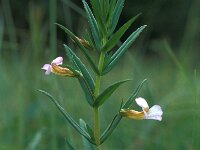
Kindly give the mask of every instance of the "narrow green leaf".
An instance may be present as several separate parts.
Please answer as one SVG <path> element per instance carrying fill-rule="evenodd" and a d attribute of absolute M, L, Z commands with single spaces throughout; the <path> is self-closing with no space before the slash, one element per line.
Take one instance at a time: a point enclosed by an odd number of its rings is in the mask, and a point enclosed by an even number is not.
<path fill-rule="evenodd" d="M 93 141 L 92 140 L 89 134 L 78 125 L 73 119 L 64 109 L 53 96 L 46 92 L 42 90 L 37 90 L 42 93 L 51 99 L 51 101 L 55 104 L 58 109 L 63 115 L 67 121 L 71 124 L 72 128 L 73 126 L 75 130 L 76 128 L 76 131 L 86 138 L 86 139 L 92 143 L 96 143 Z"/>
<path fill-rule="evenodd" d="M 99 6 L 100 6 L 100 1 L 98 0 L 91 0 L 90 3 L 91 3 L 94 15 L 98 23 L 100 20 L 98 19 L 101 19 L 101 12 L 102 12 Z"/>
<path fill-rule="evenodd" d="M 131 45 L 136 39 L 140 34 L 146 26 L 145 24 L 144 26 L 142 26 L 139 28 L 128 37 L 128 38 L 121 46 L 113 55 L 110 60 L 110 61 L 106 67 L 104 69 L 103 74 L 104 74 L 108 73 L 112 68 L 113 70 L 113 68 L 119 60 L 128 49 Z"/>
<path fill-rule="evenodd" d="M 68 56 L 71 60 L 76 68 L 77 69 L 82 73 L 82 76 L 79 76 L 78 80 L 79 80 L 81 86 L 85 94 L 86 98 L 86 99 L 91 106 L 94 100 L 93 94 L 94 92 L 95 87 L 93 78 L 92 77 L 89 72 L 85 66 L 76 54 L 66 45 L 64 45 L 66 51 Z"/>
<path fill-rule="evenodd" d="M 90 50 L 94 50 L 95 48 L 94 42 L 93 39 L 88 31 L 86 29 L 85 33 L 86 32 L 85 38 L 89 43 L 92 49 Z"/>
<path fill-rule="evenodd" d="M 101 47 L 101 39 L 99 30 L 97 22 L 90 8 L 86 2 L 85 0 L 82 0 L 84 7 L 85 8 L 89 23 L 91 31 L 92 31 L 93 37 L 95 41 L 96 45 L 99 51 Z"/>
<path fill-rule="evenodd" d="M 100 141 L 101 144 L 109 137 L 120 122 L 122 118 L 122 117 L 119 113 L 115 115 L 115 116 L 111 122 L 101 136 Z"/>
<path fill-rule="evenodd" d="M 138 86 L 136 90 L 134 91 L 133 92 L 130 96 L 127 101 L 122 107 L 122 109 L 128 109 L 133 102 L 133 101 L 137 96 L 142 87 L 147 80 L 148 79 L 144 79 Z"/>
<path fill-rule="evenodd" d="M 99 29 L 102 35 L 105 36 L 107 34 L 107 30 L 105 24 L 103 20 L 104 16 L 103 16 L 101 8 L 100 7 L 99 8 L 100 4 L 99 0 L 91 0 L 91 3 L 95 17 L 97 21 L 97 23 L 99 27 Z"/>
<path fill-rule="evenodd" d="M 90 89 L 87 83 L 84 78 L 80 78 L 82 77 L 78 78 L 78 80 L 80 84 L 85 95 L 87 102 L 88 100 L 89 105 L 93 107 L 94 99 L 92 90 Z"/>
<path fill-rule="evenodd" d="M 80 49 L 87 59 L 95 73 L 99 74 L 98 68 L 96 66 L 89 54 L 86 48 L 84 47 L 73 33 L 65 27 L 64 26 L 57 23 L 54 23 L 57 25 L 63 30 L 73 39 Z"/>
<path fill-rule="evenodd" d="M 118 23 L 119 19 L 120 16 L 124 5 L 125 0 L 118 0 L 112 15 L 111 16 L 112 20 L 110 26 L 109 35 L 112 34 L 116 27 Z"/>
<path fill-rule="evenodd" d="M 113 35 L 102 49 L 102 51 L 107 52 L 111 50 L 119 41 L 124 34 L 131 25 L 141 14 L 139 14 L 137 15 L 131 19 L 126 23 Z"/>
<path fill-rule="evenodd" d="M 89 142 L 86 138 L 82 136 L 83 143 L 84 145 L 84 149 L 87 150 L 95 150 L 95 149 L 94 145 Z M 91 132 L 91 130 L 88 125 L 87 125 L 83 119 L 79 119 L 79 123 L 83 130 L 84 128 L 85 132 L 89 132 L 87 133 Z M 93 136 L 93 133 L 92 134 Z"/>
<path fill-rule="evenodd" d="M 68 46 L 64 44 L 65 49 L 69 57 L 70 54 L 72 57 L 72 61 L 73 59 L 76 64 L 78 68 L 81 72 L 83 76 L 86 80 L 90 86 L 90 87 L 93 91 L 95 87 L 94 85 L 94 81 L 92 77 L 87 69 L 83 63 L 80 59 Z"/>
<path fill-rule="evenodd" d="M 118 112 L 113 119 L 106 129 L 102 134 L 100 139 L 101 143 L 100 141 L 101 144 L 109 137 L 120 122 L 122 118 L 122 117 L 119 112 Z M 127 109 L 132 103 L 134 98 L 135 99 L 137 97 L 139 92 L 143 85 L 146 81 L 146 79 L 142 81 L 134 91 L 128 99 L 126 103 L 122 106 L 122 109 Z"/>
<path fill-rule="evenodd" d="M 108 13 L 110 5 L 110 4 L 109 0 L 102 0 L 101 4 L 102 2 L 102 6 L 103 16 L 104 14 L 103 20 L 104 18 L 105 22 L 109 14 Z"/>
<path fill-rule="evenodd" d="M 106 25 L 109 25 L 110 24 L 110 23 L 113 18 L 112 19 L 113 14 L 116 4 L 116 0 L 111 0 L 110 2 L 109 13 L 108 11 L 109 15 L 107 19 L 107 24 L 108 22 L 109 24 Z"/>
<path fill-rule="evenodd" d="M 70 150 L 75 150 L 75 149 L 69 141 L 67 139 L 67 146 L 69 149 Z"/>
<path fill-rule="evenodd" d="M 130 79 L 128 79 L 126 80 L 120 81 L 110 86 L 97 97 L 94 103 L 94 107 L 98 107 L 102 105 L 107 99 L 108 101 L 108 99 L 120 85 L 128 81 L 130 81 Z"/>

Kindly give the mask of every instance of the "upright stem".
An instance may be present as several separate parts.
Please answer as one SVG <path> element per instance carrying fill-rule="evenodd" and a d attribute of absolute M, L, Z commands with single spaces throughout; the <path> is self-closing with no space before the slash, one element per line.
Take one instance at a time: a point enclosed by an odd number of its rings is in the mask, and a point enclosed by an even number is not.
<path fill-rule="evenodd" d="M 100 146 L 99 148 L 100 142 L 100 125 L 99 114 L 99 110 L 98 108 L 94 108 L 94 133 L 95 141 L 97 145 L 97 149 L 101 150 L 100 149 Z M 96 97 L 98 97 L 100 89 L 101 81 L 101 76 L 99 75 L 97 75 L 96 78 L 95 90 L 94 95 Z M 103 69 L 105 54 L 102 52 L 100 56 L 99 64 L 98 68 L 100 72 L 101 73 Z"/>

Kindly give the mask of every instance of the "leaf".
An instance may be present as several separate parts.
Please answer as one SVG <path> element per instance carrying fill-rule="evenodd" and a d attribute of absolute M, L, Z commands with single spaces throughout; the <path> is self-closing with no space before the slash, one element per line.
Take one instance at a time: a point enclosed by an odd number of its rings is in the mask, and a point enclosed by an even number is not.
<path fill-rule="evenodd" d="M 131 19 L 126 23 L 113 35 L 102 49 L 102 51 L 107 52 L 111 50 L 119 41 L 124 34 L 131 25 L 141 14 L 139 14 L 137 15 Z"/>
<path fill-rule="evenodd" d="M 71 60 L 76 68 L 77 69 L 82 73 L 82 78 L 80 75 L 78 79 L 81 86 L 85 94 L 86 98 L 86 99 L 90 105 L 92 105 L 94 101 L 94 99 L 93 95 L 95 87 L 93 78 L 92 77 L 89 72 L 85 66 L 76 54 L 66 45 L 64 45 L 66 51 L 68 56 Z"/>
<path fill-rule="evenodd" d="M 91 66 L 94 72 L 98 74 L 99 76 L 99 72 L 98 69 L 92 59 L 88 53 L 87 49 L 83 46 L 77 38 L 72 32 L 62 25 L 57 23 L 54 23 L 57 25 L 63 30 L 73 39 L 80 49 L 87 59 Z"/>
<path fill-rule="evenodd" d="M 89 32 L 86 30 L 85 33 L 86 33 L 85 37 L 86 39 L 89 43 L 91 47 L 91 50 L 94 50 L 95 45 L 94 47 L 94 42 Z"/>
<path fill-rule="evenodd" d="M 109 15 L 107 19 L 107 22 L 110 23 L 112 19 L 113 14 L 116 4 L 116 0 L 111 0 L 110 2 L 109 13 L 108 11 Z M 108 23 L 108 25 L 109 25 L 109 24 Z"/>
<path fill-rule="evenodd" d="M 48 97 L 49 97 L 51 101 L 55 104 L 58 109 L 63 115 L 68 122 L 69 122 L 72 127 L 74 127 L 74 130 L 75 128 L 77 132 L 83 136 L 89 141 L 92 143 L 95 143 L 91 138 L 89 134 L 76 123 L 73 119 L 64 109 L 57 101 L 53 96 L 46 92 L 42 90 L 37 90 L 42 93 Z"/>
<path fill-rule="evenodd" d="M 148 79 L 144 79 L 138 86 L 136 90 L 134 91 L 133 92 L 130 96 L 127 101 L 122 107 L 122 109 L 128 109 L 132 103 L 133 102 L 133 98 L 134 100 L 137 96 L 143 85 L 147 80 Z"/>
<path fill-rule="evenodd" d="M 108 101 L 108 99 L 120 85 L 128 81 L 130 81 L 130 79 L 125 80 L 121 81 L 120 81 L 110 86 L 97 97 L 94 103 L 94 107 L 98 107 L 97 108 L 103 104 L 107 99 Z"/>
<path fill-rule="evenodd" d="M 103 20 L 104 16 L 103 15 L 102 9 L 99 7 L 101 3 L 100 4 L 99 0 L 91 0 L 91 3 L 95 17 L 97 21 L 98 27 L 99 25 L 99 29 L 101 33 L 101 34 L 105 36 L 107 34 L 107 30 L 105 26 L 105 24 Z"/>
<path fill-rule="evenodd" d="M 99 17 L 100 19 L 100 14 L 99 7 L 100 3 L 99 0 L 91 0 L 90 3 L 91 3 L 94 14 L 98 21 Z"/>
<path fill-rule="evenodd" d="M 90 25 L 90 29 L 91 29 L 94 40 L 96 44 L 98 50 L 100 50 L 101 46 L 101 39 L 99 30 L 97 22 L 90 8 L 86 2 L 85 0 L 82 0 L 84 7 L 85 8 L 88 19 L 89 25 Z"/>
<path fill-rule="evenodd" d="M 111 16 L 112 20 L 111 21 L 109 33 L 109 35 L 111 35 L 115 29 L 119 20 L 119 18 L 121 14 L 124 4 L 125 0 L 118 0 L 112 15 Z"/>
<path fill-rule="evenodd" d="M 104 69 L 103 74 L 105 74 L 109 72 L 116 64 L 123 55 L 128 49 L 131 45 L 136 39 L 140 34 L 146 26 L 145 24 L 144 26 L 142 26 L 139 28 L 128 37 L 128 38 L 121 46 L 113 55 L 110 60 L 110 61 L 106 67 Z"/>
<path fill-rule="evenodd" d="M 85 95 L 87 102 L 88 100 L 89 105 L 93 107 L 94 100 L 93 93 L 89 87 L 87 83 L 84 78 L 78 78 L 80 84 Z"/>
<path fill-rule="evenodd" d="M 65 49 L 69 57 L 70 55 L 72 59 L 77 66 L 77 67 L 81 72 L 84 78 L 85 78 L 89 85 L 92 90 L 94 90 L 95 86 L 94 85 L 94 81 L 89 72 L 83 63 L 80 59 L 68 46 L 64 44 Z"/>
<path fill-rule="evenodd" d="M 69 149 L 70 150 L 75 150 L 75 149 L 69 141 L 67 139 L 67 145 Z"/>
<path fill-rule="evenodd" d="M 94 145 L 89 142 L 86 138 L 82 136 L 82 138 L 85 150 L 95 150 Z M 79 119 L 79 123 L 81 127 L 86 131 L 84 132 L 89 132 L 87 133 L 91 132 L 91 130 L 88 125 L 87 125 L 83 119 Z M 90 135 L 91 137 L 93 135 L 93 131 Z"/>
<path fill-rule="evenodd" d="M 115 115 L 115 116 L 109 125 L 106 129 L 101 136 L 100 141 L 101 144 L 104 143 L 105 140 L 109 137 L 120 122 L 122 118 L 122 117 L 119 113 Z"/>
<path fill-rule="evenodd" d="M 101 145 L 112 133 L 117 126 L 120 122 L 122 118 L 122 117 L 119 112 L 118 112 L 113 119 L 106 129 L 102 134 L 100 140 Z M 137 97 L 139 92 L 143 85 L 146 81 L 146 80 L 147 79 L 143 80 L 133 92 L 130 97 L 129 97 L 127 101 L 122 107 L 122 109 L 127 109 L 132 103 L 134 98 L 135 99 Z"/>

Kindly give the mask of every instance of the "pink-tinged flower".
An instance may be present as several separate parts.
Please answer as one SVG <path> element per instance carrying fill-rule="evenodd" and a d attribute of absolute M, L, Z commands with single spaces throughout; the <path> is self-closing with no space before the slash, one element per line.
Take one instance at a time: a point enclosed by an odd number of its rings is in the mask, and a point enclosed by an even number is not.
<path fill-rule="evenodd" d="M 52 61 L 51 64 L 45 64 L 41 69 L 45 70 L 45 74 L 48 75 L 51 73 L 52 73 L 63 76 L 69 76 L 71 77 L 76 75 L 69 69 L 68 68 L 64 68 L 58 65 L 62 65 L 63 63 L 63 59 L 62 57 L 58 57 Z"/>
<path fill-rule="evenodd" d="M 138 111 L 126 109 L 120 109 L 122 110 L 120 112 L 122 116 L 134 119 L 142 120 L 143 119 L 151 119 L 160 121 L 162 120 L 162 116 L 163 112 L 160 106 L 159 105 L 155 105 L 150 108 L 149 108 L 148 104 L 144 98 L 143 98 L 140 97 L 135 99 L 136 103 L 141 107 L 143 111 Z"/>

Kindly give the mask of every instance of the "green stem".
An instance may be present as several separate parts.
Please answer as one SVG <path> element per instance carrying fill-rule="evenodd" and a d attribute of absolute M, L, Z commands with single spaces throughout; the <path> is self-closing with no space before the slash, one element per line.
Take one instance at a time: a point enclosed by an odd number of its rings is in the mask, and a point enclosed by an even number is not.
<path fill-rule="evenodd" d="M 94 134 L 95 140 L 97 147 L 98 150 L 100 150 L 100 146 L 99 148 L 100 142 L 100 123 L 99 114 L 99 110 L 98 108 L 94 108 Z M 100 90 L 101 80 L 101 76 L 99 75 L 97 75 L 96 78 L 95 90 L 94 95 L 96 97 L 98 97 Z M 100 56 L 99 64 L 98 68 L 100 72 L 101 73 L 103 69 L 105 54 L 102 52 Z"/>

